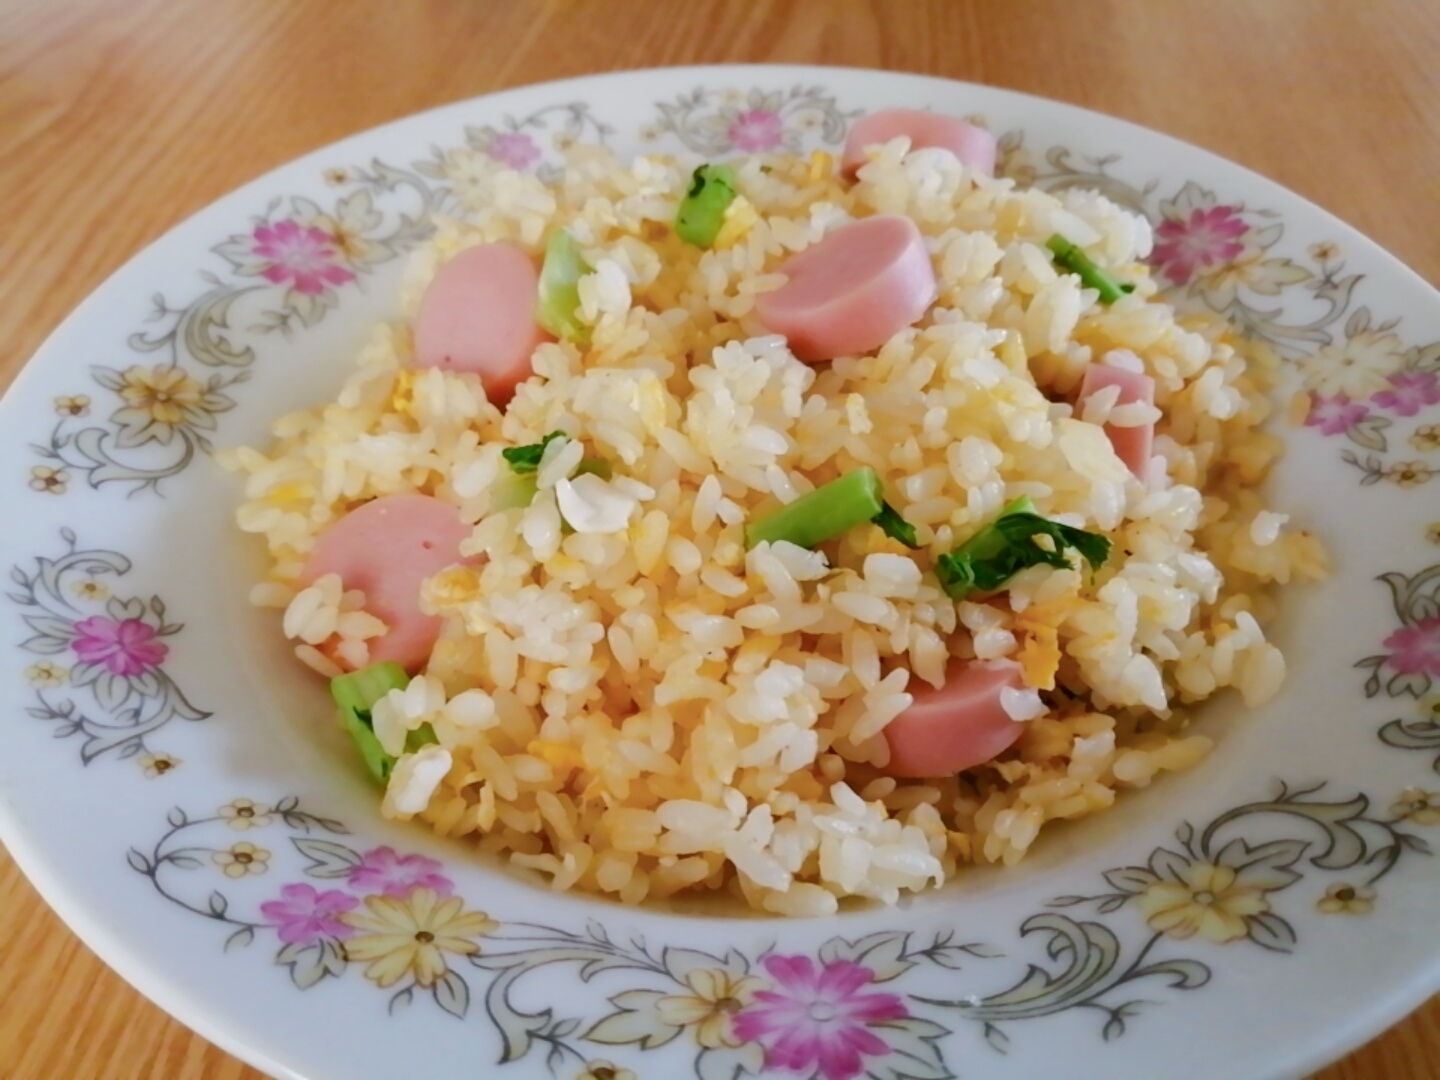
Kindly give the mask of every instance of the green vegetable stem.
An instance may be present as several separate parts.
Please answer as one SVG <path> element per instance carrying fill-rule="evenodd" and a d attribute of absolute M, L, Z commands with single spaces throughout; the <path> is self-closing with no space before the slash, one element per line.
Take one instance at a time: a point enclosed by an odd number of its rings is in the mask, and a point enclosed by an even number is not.
<path fill-rule="evenodd" d="M 382 782 L 388 780 L 396 759 L 385 751 L 374 733 L 372 715 L 373 706 L 390 691 L 407 687 L 411 678 L 399 664 L 392 662 L 380 662 L 331 680 L 330 692 L 339 708 L 343 725 L 355 744 L 368 770 L 375 779 Z M 430 724 L 423 724 L 408 735 L 405 748 L 408 753 L 438 741 Z"/>
<path fill-rule="evenodd" d="M 697 167 L 693 174 L 691 187 L 680 203 L 676 221 L 676 233 L 683 241 L 696 246 L 707 248 L 713 244 L 723 225 L 725 211 L 737 196 L 734 171 L 729 166 L 708 164 Z"/>
<path fill-rule="evenodd" d="M 1061 269 L 1079 276 L 1083 285 L 1097 290 L 1101 301 L 1107 304 L 1112 303 L 1134 290 L 1134 284 L 1120 283 L 1106 271 L 1099 267 L 1076 245 L 1057 234 L 1047 239 L 1046 246 L 1052 253 L 1055 262 Z"/>
<path fill-rule="evenodd" d="M 802 547 L 811 548 L 875 518 L 884 508 L 879 478 L 872 468 L 863 467 L 844 474 L 746 526 L 746 543 L 751 546 L 763 542 L 787 541 Z"/>
<path fill-rule="evenodd" d="M 543 329 L 559 338 L 581 345 L 589 344 L 590 328 L 578 320 L 579 303 L 578 280 L 593 269 L 583 259 L 578 245 L 569 232 L 563 229 L 556 229 L 549 236 L 539 282 L 536 320 Z"/>

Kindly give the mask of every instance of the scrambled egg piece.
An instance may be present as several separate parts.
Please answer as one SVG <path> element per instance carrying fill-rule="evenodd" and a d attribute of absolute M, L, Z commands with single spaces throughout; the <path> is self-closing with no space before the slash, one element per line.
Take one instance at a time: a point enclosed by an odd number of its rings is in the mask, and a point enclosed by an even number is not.
<path fill-rule="evenodd" d="M 414 392 L 417 372 L 411 369 L 403 369 L 396 373 L 394 386 L 391 396 L 391 407 L 395 412 L 414 418 Z"/>
<path fill-rule="evenodd" d="M 459 606 L 480 599 L 479 574 L 478 569 L 468 566 L 452 566 L 431 578 L 426 586 L 426 598 L 437 607 Z"/>
<path fill-rule="evenodd" d="M 723 249 L 731 247 L 751 231 L 759 219 L 759 214 L 753 204 L 742 195 L 737 195 L 724 212 L 723 223 L 712 246 L 716 249 Z"/>
<path fill-rule="evenodd" d="M 1013 630 L 1022 642 L 1016 658 L 1021 665 L 1025 683 L 1033 689 L 1055 690 L 1055 678 L 1062 656 L 1057 629 L 1078 603 L 1078 597 L 1066 596 L 1030 607 L 1014 616 Z"/>
<path fill-rule="evenodd" d="M 527 753 L 544 761 L 557 771 L 564 772 L 581 769 L 585 764 L 579 751 L 565 743 L 545 740 L 534 740 L 526 746 Z"/>
<path fill-rule="evenodd" d="M 266 500 L 273 504 L 280 506 L 293 502 L 310 500 L 314 498 L 314 485 L 307 482 L 295 481 L 290 481 L 276 485 L 265 494 Z"/>
<path fill-rule="evenodd" d="M 833 168 L 833 156 L 822 150 L 815 150 L 811 155 L 806 179 L 810 183 L 817 183 L 830 176 Z"/>

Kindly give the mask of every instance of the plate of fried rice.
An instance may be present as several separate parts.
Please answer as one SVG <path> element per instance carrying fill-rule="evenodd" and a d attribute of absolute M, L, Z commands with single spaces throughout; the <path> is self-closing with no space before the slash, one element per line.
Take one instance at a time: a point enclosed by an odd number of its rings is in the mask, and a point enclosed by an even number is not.
<path fill-rule="evenodd" d="M 1430 482 L 1440 470 L 1440 302 L 1430 286 L 1340 221 L 1242 167 L 1121 121 L 1007 91 L 917 76 L 826 68 L 726 67 L 630 72 L 512 90 L 406 119 L 320 150 L 223 198 L 138 255 L 61 326 L 5 398 L 1 457 L 11 478 L 0 835 L 37 887 L 87 944 L 161 1007 L 274 1077 L 895 1080 L 1087 1078 L 1302 1078 L 1440 990 L 1432 848 L 1440 812 L 1440 532 Z"/>

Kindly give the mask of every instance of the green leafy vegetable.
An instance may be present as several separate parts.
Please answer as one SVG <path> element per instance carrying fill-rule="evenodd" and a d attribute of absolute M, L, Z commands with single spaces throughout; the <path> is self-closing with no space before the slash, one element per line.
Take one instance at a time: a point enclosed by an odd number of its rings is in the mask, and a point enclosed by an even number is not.
<path fill-rule="evenodd" d="M 404 689 L 411 679 L 399 663 L 383 662 L 368 666 L 356 672 L 331 679 L 331 695 L 339 707 L 343 724 L 355 743 L 368 769 L 374 778 L 382 782 L 387 780 L 396 760 L 384 750 L 374 733 L 371 712 L 375 704 L 392 689 Z M 418 735 L 419 731 L 411 733 L 411 739 Z M 435 738 L 432 730 L 429 738 Z"/>
<path fill-rule="evenodd" d="M 708 248 L 713 244 L 723 225 L 725 211 L 737 196 L 734 171 L 730 167 L 722 165 L 702 165 L 695 169 L 690 189 L 680 204 L 676 222 L 676 233 L 684 241 L 696 246 Z"/>
<path fill-rule="evenodd" d="M 1078 275 L 1085 286 L 1097 289 L 1101 302 L 1108 304 L 1135 290 L 1133 284 L 1120 283 L 1106 271 L 1099 267 L 1076 245 L 1057 234 L 1047 239 L 1046 246 L 1053 254 L 1055 263 L 1063 270 Z"/>
<path fill-rule="evenodd" d="M 936 573 L 947 593 L 954 599 L 964 599 L 971 591 L 988 592 L 998 589 L 1016 573 L 1031 566 L 1044 564 L 1056 567 L 1072 566 L 1065 549 L 1074 549 L 1094 568 L 1101 566 L 1108 557 L 1112 542 L 1103 536 L 1054 522 L 1039 515 L 1030 499 L 1022 498 L 1010 503 L 1000 516 L 958 547 L 936 560 Z M 1048 548 L 1037 541 L 1041 536 L 1050 539 Z"/>
<path fill-rule="evenodd" d="M 909 523 L 887 502 L 882 502 L 881 511 L 871 520 L 891 538 L 912 549 L 919 547 L 915 527 Z"/>
<path fill-rule="evenodd" d="M 540 442 L 506 449 L 502 451 L 502 456 L 514 473 L 522 475 L 536 472 L 548 444 L 558 438 L 567 437 L 565 431 L 557 430 L 546 434 Z"/>
<path fill-rule="evenodd" d="M 783 507 L 747 525 L 745 532 L 747 544 L 751 546 L 763 542 L 787 541 L 802 547 L 811 548 L 856 526 L 874 519 L 884 509 L 879 478 L 872 468 L 864 467 L 850 472 L 800 497 Z"/>
<path fill-rule="evenodd" d="M 591 329 L 577 319 L 580 302 L 578 288 L 579 279 L 593 270 L 583 259 L 578 245 L 570 233 L 563 229 L 555 229 L 548 239 L 539 282 L 536 320 L 543 329 L 559 338 L 583 345 L 589 342 Z"/>

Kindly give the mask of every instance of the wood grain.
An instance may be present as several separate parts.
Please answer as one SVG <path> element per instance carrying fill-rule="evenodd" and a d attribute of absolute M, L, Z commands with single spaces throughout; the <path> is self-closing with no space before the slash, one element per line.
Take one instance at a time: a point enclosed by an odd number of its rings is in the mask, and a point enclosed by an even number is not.
<path fill-rule="evenodd" d="M 0 0 L 0 251 L 0 389 L 68 311 L 145 243 L 245 180 L 331 140 L 434 105 L 520 84 L 593 72 L 667 64 L 754 61 L 823 63 L 917 71 L 1014 88 L 1115 114 L 1205 146 L 1283 183 L 1359 227 L 1434 283 L 1440 280 L 1435 176 L 1440 176 L 1440 5 L 1430 0 L 1213 0 L 1205 5 L 1129 0 L 890 1 L 826 0 L 509 0 L 505 2 L 362 0 L 281 4 L 244 0 Z M 99 963 L 42 903 L 8 858 L 0 854 L 0 1072 L 4 1080 L 102 1079 L 253 1080 L 261 1076 L 168 1019 Z M 1318 1080 L 1440 1080 L 1439 998 L 1364 1048 L 1318 1074 Z"/>

